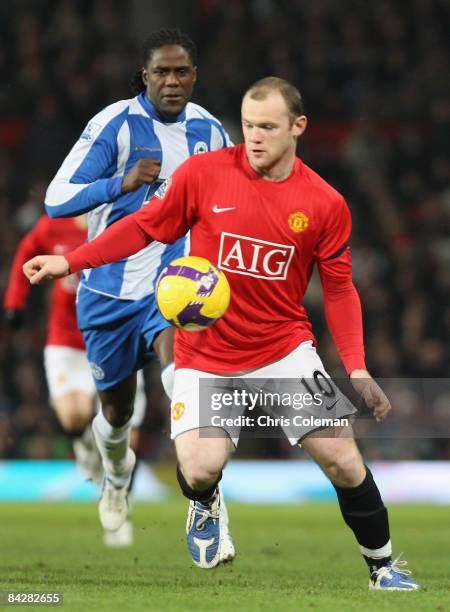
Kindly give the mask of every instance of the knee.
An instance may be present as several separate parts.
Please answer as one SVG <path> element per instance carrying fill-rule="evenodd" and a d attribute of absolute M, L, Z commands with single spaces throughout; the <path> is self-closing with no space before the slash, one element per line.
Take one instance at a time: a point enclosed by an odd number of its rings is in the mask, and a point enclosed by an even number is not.
<path fill-rule="evenodd" d="M 132 416 L 134 408 L 134 402 L 136 390 L 136 373 L 133 373 L 127 378 L 107 389 L 98 391 L 102 407 L 102 411 L 107 421 L 114 427 L 122 427 L 128 423 Z"/>
<path fill-rule="evenodd" d="M 119 407 L 111 403 L 102 404 L 102 411 L 107 421 L 114 427 L 118 428 L 123 426 L 131 419 L 133 412 L 133 405 L 131 404 L 122 405 Z"/>
<path fill-rule="evenodd" d="M 180 464 L 181 470 L 188 485 L 195 490 L 203 490 L 213 485 L 219 479 L 223 466 L 222 462 L 208 460 L 207 461 L 198 456 L 186 459 Z"/>
<path fill-rule="evenodd" d="M 59 421 L 61 426 L 65 432 L 73 434 L 81 433 L 87 425 L 86 417 L 77 410 L 76 406 L 73 406 L 57 412 Z"/>
<path fill-rule="evenodd" d="M 365 474 L 365 468 L 360 455 L 352 452 L 336 457 L 330 458 L 323 467 L 326 474 L 333 484 L 340 487 L 354 487 L 359 485 L 364 480 Z"/>

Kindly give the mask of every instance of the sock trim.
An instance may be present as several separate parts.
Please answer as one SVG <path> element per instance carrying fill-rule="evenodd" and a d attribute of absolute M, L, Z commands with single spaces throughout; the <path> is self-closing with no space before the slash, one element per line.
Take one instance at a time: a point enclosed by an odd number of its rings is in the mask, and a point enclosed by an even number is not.
<path fill-rule="evenodd" d="M 381 559 L 392 556 L 392 546 L 390 538 L 384 546 L 377 549 L 373 549 L 367 548 L 361 545 L 360 546 L 360 550 L 363 555 L 371 559 Z"/>
<path fill-rule="evenodd" d="M 177 463 L 176 473 L 178 482 L 184 496 L 193 501 L 198 501 L 202 503 L 208 502 L 212 498 L 215 493 L 219 483 L 222 477 L 222 471 L 219 476 L 216 482 L 207 489 L 201 491 L 192 489 L 187 482 L 184 477 L 178 464 Z"/>

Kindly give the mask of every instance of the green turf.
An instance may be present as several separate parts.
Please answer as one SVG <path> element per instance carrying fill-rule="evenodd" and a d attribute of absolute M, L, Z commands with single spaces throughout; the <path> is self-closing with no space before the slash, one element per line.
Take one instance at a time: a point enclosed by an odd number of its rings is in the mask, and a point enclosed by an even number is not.
<path fill-rule="evenodd" d="M 63 591 L 65 610 L 153 610 L 170 611 L 230 610 L 234 612 L 252 610 L 321 610 L 345 611 L 450 610 L 450 512 L 448 507 L 413 506 L 393 506 L 390 513 L 395 552 L 403 550 L 415 575 L 427 588 L 426 592 L 404 593 L 368 592 L 366 568 L 359 555 L 351 532 L 344 526 L 336 505 L 276 506 L 230 505 L 232 529 L 239 555 L 232 565 L 204 571 L 192 566 L 184 543 L 185 504 L 183 499 L 160 504 L 140 504 L 134 510 L 136 543 L 128 550 L 105 549 L 102 544 L 95 506 L 80 504 L 0 504 L 0 590 L 35 591 Z"/>

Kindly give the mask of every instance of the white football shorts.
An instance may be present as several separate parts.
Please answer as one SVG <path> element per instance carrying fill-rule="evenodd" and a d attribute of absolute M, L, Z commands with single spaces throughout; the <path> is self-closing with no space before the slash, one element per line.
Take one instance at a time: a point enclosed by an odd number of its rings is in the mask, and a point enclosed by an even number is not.
<path fill-rule="evenodd" d="M 49 345 L 44 348 L 44 364 L 50 398 L 56 399 L 73 392 L 81 392 L 93 397 L 97 396 L 96 388 L 85 350 L 65 346 Z M 133 416 L 131 422 L 133 429 L 141 426 L 145 416 L 147 402 L 143 372 L 139 370 L 137 374 L 137 384 Z M 99 398 L 97 402 L 97 411 L 100 406 Z"/>
<path fill-rule="evenodd" d="M 49 393 L 51 399 L 57 399 L 72 392 L 82 392 L 92 396 L 96 396 L 96 390 L 89 364 L 84 350 L 63 346 L 49 345 L 44 348 L 44 363 Z"/>
<path fill-rule="evenodd" d="M 325 370 L 321 360 L 311 340 L 302 343 L 288 355 L 276 362 L 239 376 L 227 377 L 191 369 L 175 369 L 173 397 L 171 403 L 171 438 L 175 439 L 181 433 L 198 428 L 215 426 L 225 431 L 236 446 L 240 436 L 241 420 L 246 407 L 232 405 L 227 408 L 222 406 L 214 421 L 211 420 L 211 405 L 207 406 L 207 415 L 205 419 L 205 403 L 201 408 L 200 379 L 211 379 L 202 384 L 211 386 L 213 379 L 216 390 L 224 389 L 233 390 L 241 386 L 227 387 L 227 379 L 231 378 L 235 381 L 250 379 L 264 379 L 272 382 L 281 379 L 294 379 L 296 384 L 302 378 L 309 385 L 314 382 L 318 372 L 326 386 L 331 385 L 331 379 Z M 322 405 L 308 409 L 308 418 L 295 419 L 295 426 L 286 419 L 280 419 L 279 424 L 292 445 L 296 444 L 311 432 L 326 427 L 318 424 L 317 419 L 324 423 L 333 414 L 336 419 L 342 419 L 355 413 L 356 409 L 334 384 L 332 397 L 326 397 Z M 258 389 L 254 385 L 242 384 L 250 389 Z M 234 422 L 229 424 L 227 417 Z M 219 420 L 218 414 L 225 418 Z"/>

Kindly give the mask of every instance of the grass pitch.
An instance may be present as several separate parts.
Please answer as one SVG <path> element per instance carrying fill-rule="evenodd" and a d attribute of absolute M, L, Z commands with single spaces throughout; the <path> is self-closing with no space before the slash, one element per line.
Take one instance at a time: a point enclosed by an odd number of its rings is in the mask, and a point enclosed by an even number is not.
<path fill-rule="evenodd" d="M 336 612 L 351 610 L 365 611 L 432 610 L 439 612 L 450 610 L 450 511 L 448 507 L 414 506 L 394 506 L 389 509 L 395 554 L 403 549 L 416 578 L 427 588 L 426 592 L 404 593 L 369 592 L 366 566 L 361 559 L 352 534 L 342 522 L 337 505 L 263 506 L 229 504 L 232 530 L 239 553 L 233 564 L 212 570 L 200 570 L 191 564 L 185 545 L 184 531 L 186 506 L 182 498 L 164 503 L 137 505 L 134 509 L 135 543 L 130 549 L 107 549 L 103 546 L 95 505 L 86 504 L 0 504 L 0 590 L 64 592 L 64 610 L 116 610 L 201 611 L 206 610 L 249 611 L 332 610 Z M 30 607 L 14 606 L 16 610 Z"/>

